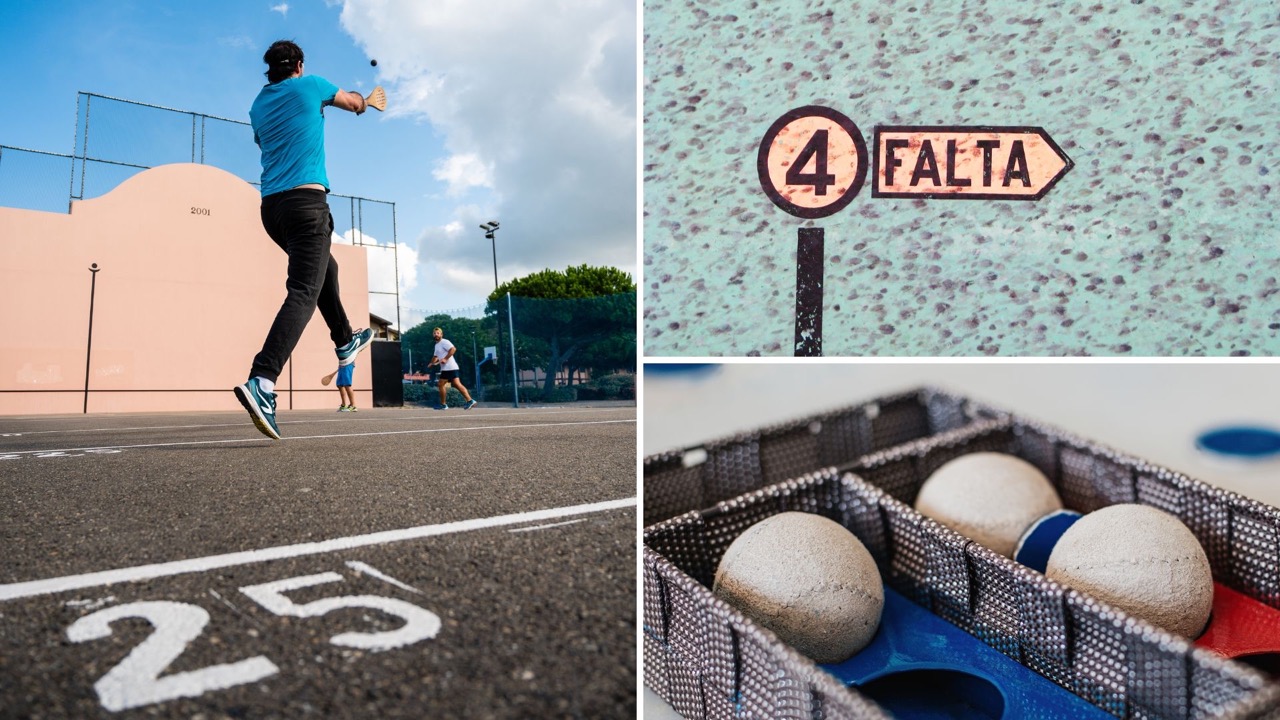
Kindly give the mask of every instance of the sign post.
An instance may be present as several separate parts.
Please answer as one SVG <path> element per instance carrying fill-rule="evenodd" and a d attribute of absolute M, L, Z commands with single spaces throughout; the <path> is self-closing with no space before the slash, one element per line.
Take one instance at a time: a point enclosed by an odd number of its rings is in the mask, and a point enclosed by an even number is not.
<path fill-rule="evenodd" d="M 837 111 L 821 106 L 806 106 L 786 112 L 766 132 L 760 146 L 757 162 L 758 175 L 764 192 L 781 209 L 799 218 L 816 219 L 836 213 L 848 205 L 864 184 L 868 166 L 867 150 L 864 139 L 854 122 Z M 819 227 L 801 227 L 798 232 L 797 251 L 795 356 L 820 356 L 822 352 L 822 306 L 824 271 L 824 230 Z"/>
<path fill-rule="evenodd" d="M 757 170 L 762 189 L 774 204 L 791 215 L 810 220 L 829 216 L 845 208 L 863 187 L 869 164 L 872 169 L 872 198 L 972 200 L 1040 200 L 1074 165 L 1043 128 L 1024 126 L 876 126 L 871 158 L 862 135 L 851 119 L 830 108 L 815 105 L 792 109 L 776 120 L 765 133 L 758 151 Z M 821 356 L 825 237 L 822 227 L 800 227 L 797 242 L 796 296 L 794 356 Z"/>

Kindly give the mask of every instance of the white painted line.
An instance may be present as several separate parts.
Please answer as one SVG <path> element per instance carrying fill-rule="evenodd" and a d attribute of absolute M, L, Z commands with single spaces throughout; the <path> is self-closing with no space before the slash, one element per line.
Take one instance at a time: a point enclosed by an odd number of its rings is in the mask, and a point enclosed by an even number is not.
<path fill-rule="evenodd" d="M 62 577 L 0 585 L 0 601 L 10 600 L 124 582 L 132 582 L 243 565 L 333 552 L 484 529 L 574 516 L 637 506 L 637 497 L 573 506 L 395 530 L 328 540 L 183 560 Z"/>
<path fill-rule="evenodd" d="M 278 442 L 342 438 L 473 431 L 553 427 L 564 426 L 636 423 L 635 419 L 617 420 L 567 422 L 557 423 L 534 423 L 510 425 L 404 430 L 285 437 L 280 441 L 260 436 L 217 440 L 189 441 L 127 445 L 110 445 L 93 447 L 32 450 L 7 450 L 0 454 L 9 455 L 33 455 L 64 452 L 89 452 L 109 450 L 137 449 L 209 445 L 252 442 L 273 444 Z"/>
<path fill-rule="evenodd" d="M 215 598 L 231 610 L 237 615 L 249 621 L 257 628 L 261 631 L 265 632 L 266 628 L 251 616 L 246 614 L 239 610 L 236 606 L 213 589 L 208 589 L 209 594 Z"/>
<path fill-rule="evenodd" d="M 511 533 L 525 532 L 563 526 L 570 525 L 582 522 L 584 521 L 580 519 L 557 523 L 540 525 L 513 529 L 508 531 Z"/>
<path fill-rule="evenodd" d="M 208 589 L 209 594 L 232 610 L 238 614 L 241 614 L 238 608 L 232 603 L 219 594 L 216 590 Z"/>
<path fill-rule="evenodd" d="M 107 597 L 94 600 L 69 600 L 64 603 L 65 607 L 87 610 L 95 610 L 115 602 L 116 600 L 115 596 L 107 596 Z"/>
<path fill-rule="evenodd" d="M 349 561 L 345 564 L 358 572 L 382 580 L 399 588 L 413 592 L 417 594 L 422 594 L 422 591 L 381 572 L 365 563 L 358 561 Z"/>
<path fill-rule="evenodd" d="M 0 437 L 19 437 L 36 435 L 165 430 L 198 429 L 211 429 L 233 427 L 245 428 L 245 423 L 238 413 L 238 422 L 221 423 L 88 428 L 69 428 L 50 430 L 37 430 L 21 432 L 0 432 Z M 560 415 L 614 410 L 616 408 L 575 408 L 573 409 L 533 409 L 522 412 L 502 412 L 487 410 L 482 413 L 472 413 L 466 417 L 487 419 L 496 417 L 541 415 L 550 414 Z M 447 416 L 433 410 L 433 414 L 419 416 L 415 415 L 363 415 L 358 419 L 382 421 L 441 420 L 458 415 Z M 354 419 L 349 417 L 336 418 L 322 417 L 308 420 L 277 420 L 277 425 L 296 425 L 305 424 L 350 422 Z M 5 418 L 10 421 L 48 419 L 47 417 L 24 418 Z M 287 413 L 328 412 L 332 411 L 291 410 Z"/>

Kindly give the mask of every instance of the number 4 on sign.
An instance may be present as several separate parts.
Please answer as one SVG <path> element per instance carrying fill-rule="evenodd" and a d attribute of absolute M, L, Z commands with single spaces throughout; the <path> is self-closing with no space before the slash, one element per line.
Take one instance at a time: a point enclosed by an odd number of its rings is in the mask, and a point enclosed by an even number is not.
<path fill-rule="evenodd" d="M 863 186 L 869 165 L 866 144 L 857 126 L 847 117 L 833 109 L 820 106 L 806 106 L 789 111 L 774 122 L 764 135 L 757 157 L 757 172 L 763 191 L 781 210 L 798 217 L 812 219 L 832 215 L 848 205 Z"/>
<path fill-rule="evenodd" d="M 815 196 L 826 196 L 828 187 L 836 183 L 836 176 L 828 172 L 828 130 L 822 129 L 814 132 L 809 140 L 785 174 L 785 179 L 788 185 L 799 186 L 812 185 Z M 812 174 L 801 171 L 807 166 L 810 160 L 814 160 L 815 170 Z"/>

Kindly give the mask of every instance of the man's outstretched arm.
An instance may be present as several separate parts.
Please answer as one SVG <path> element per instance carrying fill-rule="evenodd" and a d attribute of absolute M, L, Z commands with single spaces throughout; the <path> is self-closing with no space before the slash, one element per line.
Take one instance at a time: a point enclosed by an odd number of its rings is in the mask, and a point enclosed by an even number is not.
<path fill-rule="evenodd" d="M 353 112 L 357 114 L 361 114 L 367 110 L 367 102 L 363 96 L 354 92 L 340 90 L 335 94 L 332 105 L 341 109 Z"/>

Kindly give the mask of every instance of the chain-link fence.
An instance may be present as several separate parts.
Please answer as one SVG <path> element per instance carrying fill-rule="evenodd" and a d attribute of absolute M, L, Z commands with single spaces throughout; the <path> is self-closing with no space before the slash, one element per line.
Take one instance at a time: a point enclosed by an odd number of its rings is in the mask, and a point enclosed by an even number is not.
<path fill-rule="evenodd" d="M 634 292 L 586 298 L 549 299 L 506 296 L 486 304 L 440 312 L 406 311 L 405 316 L 415 324 L 401 336 L 403 369 L 407 379 L 406 402 L 436 403 L 437 368 L 430 365 L 434 352 L 433 328 L 441 327 L 444 337 L 454 343 L 460 378 L 476 399 L 494 402 L 565 402 L 577 400 L 635 400 L 636 298 Z"/>
<path fill-rule="evenodd" d="M 258 152 L 250 123 L 90 93 L 80 92 L 77 98 L 77 117 L 71 199 L 85 199 L 100 196 L 140 170 L 171 163 L 200 163 L 221 168 L 255 185 L 260 171 Z"/>
<path fill-rule="evenodd" d="M 65 213 L 69 211 L 68 178 L 72 173 L 73 157 L 68 155 L 0 145 L 0 206 L 42 211 Z"/>
<path fill-rule="evenodd" d="M 195 163 L 216 166 L 258 187 L 261 167 L 258 146 L 254 143 L 252 127 L 248 122 L 84 92 L 77 97 L 77 115 L 74 154 L 68 155 L 0 145 L 0 206 L 51 212 L 69 212 L 70 202 L 102 196 L 142 170 L 173 163 Z M 349 243 L 379 250 L 369 254 L 371 307 L 395 308 L 394 317 L 385 318 L 400 328 L 395 203 L 331 193 L 328 198 L 337 234 Z M 394 302 L 377 302 L 379 297 L 394 297 Z"/>

